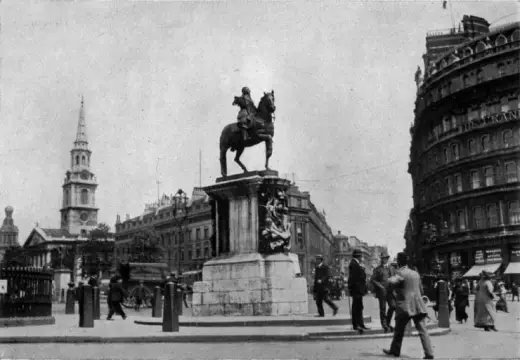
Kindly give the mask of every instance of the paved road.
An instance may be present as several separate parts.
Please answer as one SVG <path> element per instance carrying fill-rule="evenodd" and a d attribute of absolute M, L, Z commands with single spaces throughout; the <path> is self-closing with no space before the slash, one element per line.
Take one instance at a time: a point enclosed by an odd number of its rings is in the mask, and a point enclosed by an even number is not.
<path fill-rule="evenodd" d="M 3 345 L 0 351 L 0 358 L 35 359 L 177 359 L 335 359 L 385 359 L 380 350 L 388 347 L 390 339 L 379 339 L 377 340 L 340 341 L 271 343 L 223 344 L 101 344 L 80 345 L 58 344 L 60 345 L 45 344 Z M 437 359 L 484 358 L 507 359 L 520 359 L 520 349 L 518 345 L 520 338 L 520 303 L 510 303 L 511 314 L 499 313 L 497 324 L 499 332 L 486 332 L 473 328 L 472 307 L 469 312 L 470 318 L 467 324 L 452 324 L 452 331 L 450 335 L 432 338 Z M 422 350 L 419 338 L 405 338 L 402 350 L 402 358 L 422 358 Z"/>

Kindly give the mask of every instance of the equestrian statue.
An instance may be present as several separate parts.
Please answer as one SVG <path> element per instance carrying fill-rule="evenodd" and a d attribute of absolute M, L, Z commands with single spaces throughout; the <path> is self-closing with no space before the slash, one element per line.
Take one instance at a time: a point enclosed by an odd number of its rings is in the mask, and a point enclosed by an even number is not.
<path fill-rule="evenodd" d="M 232 105 L 237 105 L 240 109 L 237 118 L 238 122 L 226 125 L 222 131 L 220 138 L 220 155 L 221 173 L 223 177 L 227 177 L 227 163 L 226 154 L 228 149 L 236 152 L 234 161 L 239 165 L 244 172 L 248 171 L 244 164 L 240 161 L 240 157 L 246 147 L 251 147 L 265 141 L 266 147 L 266 155 L 265 168 L 269 171 L 268 161 L 272 154 L 272 148 L 274 132 L 273 114 L 276 110 L 274 92 L 266 93 L 265 92 L 257 107 L 251 98 L 251 93 L 248 87 L 242 87 L 242 96 L 236 96 Z"/>

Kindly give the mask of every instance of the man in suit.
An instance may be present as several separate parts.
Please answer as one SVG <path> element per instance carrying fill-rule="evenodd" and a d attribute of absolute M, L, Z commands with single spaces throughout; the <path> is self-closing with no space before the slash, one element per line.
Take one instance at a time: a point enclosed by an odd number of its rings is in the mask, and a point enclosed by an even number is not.
<path fill-rule="evenodd" d="M 367 294 L 366 273 L 364 267 L 361 263 L 362 257 L 362 252 L 358 249 L 354 249 L 352 256 L 353 258 L 349 265 L 348 289 L 351 297 L 352 297 L 352 321 L 353 329 L 358 331 L 360 334 L 369 329 L 364 325 L 363 312 L 363 296 Z"/>
<path fill-rule="evenodd" d="M 118 279 L 110 283 L 110 288 L 108 298 L 110 302 L 109 311 L 107 318 L 107 320 L 111 320 L 114 313 L 120 314 L 124 320 L 127 317 L 122 308 L 121 304 L 126 296 L 126 293 L 122 286 L 121 281 Z"/>
<path fill-rule="evenodd" d="M 393 314 L 395 310 L 395 300 L 392 290 L 388 289 L 388 279 L 395 275 L 396 272 L 394 268 L 390 266 L 389 261 L 390 256 L 386 253 L 382 253 L 380 257 L 381 263 L 374 271 L 371 281 L 374 286 L 376 298 L 377 298 L 379 302 L 380 318 L 382 327 L 385 333 L 394 330 L 390 325 Z M 388 313 L 387 310 L 387 303 L 388 305 Z"/>
<path fill-rule="evenodd" d="M 315 269 L 314 290 L 315 299 L 318 311 L 318 317 L 324 317 L 323 301 L 324 302 L 333 309 L 333 316 L 337 314 L 338 308 L 330 298 L 329 295 L 329 287 L 330 271 L 328 266 L 324 264 L 322 255 L 317 255 L 316 258 L 318 264 Z"/>
<path fill-rule="evenodd" d="M 429 336 L 426 327 L 427 309 L 422 299 L 423 290 L 419 273 L 407 267 L 408 259 L 406 253 L 399 253 L 397 256 L 398 269 L 397 274 L 389 279 L 390 286 L 395 289 L 396 299 L 396 324 L 392 342 L 389 350 L 382 350 L 385 354 L 399 357 L 405 330 L 408 322 L 412 319 L 418 332 L 425 354 L 424 359 L 434 359 L 433 351 Z"/>

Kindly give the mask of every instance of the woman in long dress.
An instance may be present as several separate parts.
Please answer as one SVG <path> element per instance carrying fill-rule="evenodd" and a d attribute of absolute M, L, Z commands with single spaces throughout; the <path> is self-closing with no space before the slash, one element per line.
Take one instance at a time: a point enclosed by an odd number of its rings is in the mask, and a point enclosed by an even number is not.
<path fill-rule="evenodd" d="M 496 313 L 493 301 L 495 297 L 493 290 L 493 285 L 490 280 L 493 274 L 489 272 L 483 271 L 477 286 L 474 309 L 475 312 L 474 323 L 475 328 L 483 328 L 486 332 L 491 330 L 496 331 L 495 324 Z"/>
<path fill-rule="evenodd" d="M 453 292 L 452 299 L 454 299 L 455 311 L 455 315 L 456 319 L 459 323 L 466 322 L 468 318 L 466 311 L 466 307 L 469 307 L 469 288 L 466 283 L 464 283 L 460 278 L 456 280 L 456 284 Z"/>

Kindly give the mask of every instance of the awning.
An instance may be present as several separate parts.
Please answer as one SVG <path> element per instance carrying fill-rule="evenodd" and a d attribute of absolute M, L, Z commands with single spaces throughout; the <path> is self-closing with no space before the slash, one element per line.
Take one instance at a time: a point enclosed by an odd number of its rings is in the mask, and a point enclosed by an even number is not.
<path fill-rule="evenodd" d="M 505 271 L 504 274 L 520 274 L 520 262 L 510 262 Z"/>
<path fill-rule="evenodd" d="M 501 263 L 495 263 L 497 264 L 492 264 L 474 265 L 463 277 L 467 278 L 470 277 L 479 277 L 481 272 L 485 270 L 486 271 L 490 272 L 495 273 L 501 265 Z"/>

